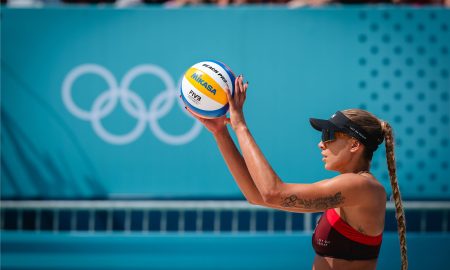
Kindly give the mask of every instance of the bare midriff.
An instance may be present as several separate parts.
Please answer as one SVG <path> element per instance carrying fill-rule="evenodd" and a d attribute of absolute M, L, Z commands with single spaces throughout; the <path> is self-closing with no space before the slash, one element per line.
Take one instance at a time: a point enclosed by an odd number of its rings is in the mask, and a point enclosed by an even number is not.
<path fill-rule="evenodd" d="M 369 270 L 376 270 L 377 259 L 369 260 L 347 260 L 339 259 L 328 257 L 323 257 L 319 255 L 316 255 L 314 261 L 312 270 L 362 270 L 360 269 Z"/>

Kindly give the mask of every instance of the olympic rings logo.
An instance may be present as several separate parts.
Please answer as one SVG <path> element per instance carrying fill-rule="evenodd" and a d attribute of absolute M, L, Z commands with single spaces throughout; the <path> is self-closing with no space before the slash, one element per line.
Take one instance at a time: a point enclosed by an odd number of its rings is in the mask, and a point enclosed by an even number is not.
<path fill-rule="evenodd" d="M 158 66 L 149 64 L 139 65 L 131 69 L 123 78 L 119 85 L 112 73 L 102 66 L 95 64 L 83 64 L 71 70 L 66 76 L 63 82 L 62 89 L 62 98 L 63 102 L 70 113 L 82 120 L 90 121 L 93 128 L 96 134 L 105 141 L 112 144 L 121 145 L 128 144 L 139 138 L 144 131 L 148 122 L 152 133 L 160 140 L 171 145 L 180 145 L 188 143 L 197 137 L 202 128 L 200 121 L 195 121 L 193 126 L 185 133 L 181 135 L 172 135 L 162 129 L 159 122 L 173 107 L 175 102 L 187 116 L 192 117 L 184 108 L 184 104 L 178 97 L 179 94 L 171 77 L 164 69 Z M 87 74 L 94 74 L 103 78 L 108 85 L 108 89 L 98 96 L 94 101 L 90 111 L 84 110 L 75 104 L 72 95 L 72 87 L 75 81 L 81 76 Z M 164 83 L 165 89 L 154 98 L 149 104 L 147 108 L 141 97 L 129 89 L 130 85 L 135 78 L 142 75 L 149 75 L 158 77 Z M 101 122 L 104 117 L 108 116 L 120 103 L 128 114 L 137 120 L 136 126 L 128 133 L 123 135 L 119 135 L 113 134 L 104 128 Z"/>

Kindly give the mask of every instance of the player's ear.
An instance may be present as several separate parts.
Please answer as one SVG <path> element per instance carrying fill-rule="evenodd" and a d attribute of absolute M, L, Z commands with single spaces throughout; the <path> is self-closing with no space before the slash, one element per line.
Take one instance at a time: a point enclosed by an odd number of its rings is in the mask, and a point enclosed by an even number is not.
<path fill-rule="evenodd" d="M 362 148 L 362 143 L 357 140 L 353 138 L 351 138 L 350 141 L 351 146 L 350 147 L 350 151 L 354 153 L 355 152 L 360 151 L 358 150 Z"/>

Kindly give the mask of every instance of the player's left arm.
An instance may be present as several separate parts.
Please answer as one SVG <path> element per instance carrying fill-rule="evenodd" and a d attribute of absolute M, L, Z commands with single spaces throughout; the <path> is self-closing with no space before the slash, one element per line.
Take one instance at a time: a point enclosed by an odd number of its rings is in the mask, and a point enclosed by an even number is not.
<path fill-rule="evenodd" d="M 327 209 L 332 208 L 356 205 L 362 203 L 367 195 L 367 181 L 363 181 L 363 176 L 355 174 L 343 174 L 328 180 L 320 181 L 313 184 L 288 184 L 283 182 L 274 171 L 262 152 L 249 130 L 244 117 L 243 108 L 246 98 L 248 83 L 244 84 L 242 76 L 239 76 L 235 81 L 236 94 L 232 96 L 229 90 L 226 91 L 229 102 L 230 117 L 229 121 L 237 137 L 245 163 L 252 179 L 263 200 L 263 205 L 276 208 L 283 207 L 281 208 L 295 209 L 300 212 L 322 211 Z"/>
<path fill-rule="evenodd" d="M 371 185 L 363 176 L 351 173 L 346 174 L 342 174 L 333 178 L 324 180 L 310 184 L 289 183 L 285 183 L 279 179 L 275 180 L 275 183 L 270 190 L 262 194 L 263 200 L 267 206 L 280 206 L 284 208 L 289 208 L 296 212 L 319 212 L 327 209 L 360 205 L 365 203 L 371 196 Z"/>
<path fill-rule="evenodd" d="M 235 130 L 243 156 L 249 171 L 254 182 L 261 195 L 266 206 L 276 206 L 295 209 L 299 212 L 306 212 L 323 211 L 327 209 L 340 207 L 353 206 L 360 204 L 365 203 L 370 194 L 370 184 L 363 176 L 352 173 L 342 174 L 335 177 L 310 184 L 285 183 L 278 176 L 264 156 L 245 124 L 235 129 Z"/>

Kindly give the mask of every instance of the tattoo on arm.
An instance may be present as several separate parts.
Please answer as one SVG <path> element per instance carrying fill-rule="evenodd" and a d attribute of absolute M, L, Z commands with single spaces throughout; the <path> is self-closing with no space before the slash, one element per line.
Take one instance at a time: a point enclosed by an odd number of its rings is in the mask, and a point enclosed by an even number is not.
<path fill-rule="evenodd" d="M 345 201 L 345 197 L 343 197 L 341 192 L 339 192 L 334 195 L 323 197 L 311 199 L 307 199 L 299 198 L 295 195 L 291 195 L 282 199 L 281 205 L 284 207 L 300 208 L 307 209 L 314 209 L 323 210 L 331 208 L 334 208 Z"/>

